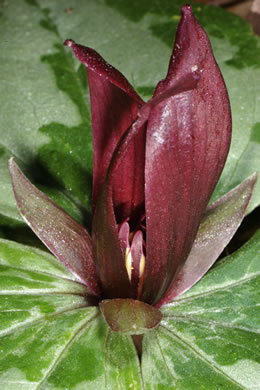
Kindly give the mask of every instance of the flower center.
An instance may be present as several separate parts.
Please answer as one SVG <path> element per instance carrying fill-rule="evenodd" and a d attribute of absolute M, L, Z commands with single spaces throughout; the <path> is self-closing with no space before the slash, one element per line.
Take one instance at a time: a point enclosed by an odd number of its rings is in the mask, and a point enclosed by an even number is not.
<path fill-rule="evenodd" d="M 145 265 L 144 245 L 143 240 L 143 233 L 140 229 L 134 232 L 130 232 L 130 228 L 128 222 L 124 222 L 119 229 L 119 237 L 122 249 L 125 255 L 125 264 L 129 279 L 134 292 L 135 299 L 139 299 L 141 295 L 143 286 Z"/>

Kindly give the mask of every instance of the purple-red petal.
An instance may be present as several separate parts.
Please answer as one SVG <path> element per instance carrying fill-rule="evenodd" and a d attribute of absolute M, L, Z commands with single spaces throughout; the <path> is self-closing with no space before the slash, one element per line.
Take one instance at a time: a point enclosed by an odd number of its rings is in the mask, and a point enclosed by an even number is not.
<path fill-rule="evenodd" d="M 91 239 L 87 231 L 76 221 L 72 218 L 61 208 L 43 193 L 36 188 L 23 174 L 13 159 L 9 159 L 9 168 L 11 176 L 14 194 L 19 211 L 29 226 L 54 255 L 71 271 L 77 276 L 80 281 L 88 287 L 90 294 L 99 295 L 100 291 L 97 280 L 96 268 L 94 263 Z"/>
<path fill-rule="evenodd" d="M 128 242 L 123 231 L 119 236 L 119 227 L 116 221 L 112 197 L 112 187 L 109 173 L 102 187 L 101 193 L 98 199 L 93 218 L 92 229 L 92 236 L 95 262 L 96 264 L 98 276 L 101 282 L 102 288 L 102 295 L 107 298 L 111 299 L 116 298 L 133 298 L 125 264 L 125 246 Z"/>
<path fill-rule="evenodd" d="M 124 76 L 117 70 L 109 64 L 93 49 L 77 44 L 71 40 L 66 40 L 64 44 L 71 47 L 75 55 L 85 66 L 87 70 L 91 104 L 94 159 L 93 184 L 93 212 L 111 160 L 113 153 L 123 134 L 136 119 L 139 108 L 143 105 L 143 102 Z M 129 149 L 128 153 L 120 167 L 118 175 L 120 180 L 115 178 L 116 182 L 113 195 L 116 213 L 121 222 L 137 209 L 143 206 L 144 200 L 144 158 L 145 136 L 142 132 Z"/>
<path fill-rule="evenodd" d="M 109 298 L 135 298 L 135 293 L 131 286 L 128 276 L 125 263 L 125 251 L 128 246 L 128 241 L 126 235 L 128 231 L 128 223 L 124 221 L 121 226 L 116 219 L 113 198 L 114 188 L 116 184 L 115 178 L 118 177 L 118 173 L 120 166 L 124 161 L 128 153 L 129 149 L 135 141 L 139 134 L 144 131 L 144 124 L 142 120 L 137 120 L 134 125 L 127 130 L 121 139 L 113 155 L 101 193 L 98 199 L 93 219 L 92 233 L 95 261 L 97 268 L 98 275 L 101 281 L 104 297 Z"/>
<path fill-rule="evenodd" d="M 143 300 L 149 303 L 154 304 L 158 302 L 166 292 L 177 273 L 183 265 L 190 251 L 198 229 L 201 218 L 223 168 L 229 148 L 231 136 L 231 116 L 229 100 L 222 76 L 213 56 L 209 40 L 205 32 L 195 19 L 190 6 L 185 6 L 182 10 L 182 18 L 177 30 L 175 44 L 170 63 L 167 77 L 158 84 L 153 99 L 164 94 L 187 75 L 193 73 L 197 81 L 197 87 L 165 99 L 151 110 L 147 127 L 145 175 L 146 241 L 146 263 Z"/>

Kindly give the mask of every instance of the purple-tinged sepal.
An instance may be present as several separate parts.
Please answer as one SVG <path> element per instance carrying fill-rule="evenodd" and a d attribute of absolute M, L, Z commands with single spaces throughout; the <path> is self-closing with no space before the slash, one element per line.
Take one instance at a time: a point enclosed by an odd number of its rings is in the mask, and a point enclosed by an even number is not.
<path fill-rule="evenodd" d="M 203 216 L 197 235 L 185 264 L 180 271 L 167 292 L 161 300 L 155 307 L 159 307 L 171 301 L 175 298 L 191 288 L 196 283 L 200 280 L 215 262 L 234 235 L 243 219 L 254 189 L 258 174 L 254 173 L 239 185 L 220 198 L 209 206 Z"/>
<path fill-rule="evenodd" d="M 100 292 L 93 256 L 93 252 L 91 239 L 87 231 L 54 202 L 38 189 L 26 178 L 13 159 L 9 159 L 9 166 L 14 194 L 18 208 L 22 216 L 30 227 L 40 239 L 47 247 L 82 283 L 86 285 L 91 295 L 99 296 Z"/>

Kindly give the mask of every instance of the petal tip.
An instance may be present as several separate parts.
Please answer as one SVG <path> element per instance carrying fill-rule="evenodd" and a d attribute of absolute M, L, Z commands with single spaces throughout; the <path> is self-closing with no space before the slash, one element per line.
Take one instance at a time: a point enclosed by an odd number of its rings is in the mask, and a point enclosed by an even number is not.
<path fill-rule="evenodd" d="M 75 42 L 71 39 L 66 39 L 64 42 L 64 46 L 73 47 L 75 44 Z"/>
<path fill-rule="evenodd" d="M 13 156 L 9 158 L 8 163 L 9 168 L 13 166 L 15 164 L 14 157 Z"/>
<path fill-rule="evenodd" d="M 258 180 L 258 176 L 259 176 L 258 172 L 256 172 L 252 173 L 247 179 L 244 180 L 249 184 L 247 185 L 251 186 L 251 193 L 249 201 L 250 201 L 251 198 L 255 189 L 256 184 Z"/>
<path fill-rule="evenodd" d="M 181 18 L 184 20 L 194 18 L 192 7 L 191 5 L 187 4 L 185 5 L 181 8 Z"/>
<path fill-rule="evenodd" d="M 259 177 L 258 172 L 254 172 L 249 178 L 251 178 L 252 181 L 256 182 L 258 179 L 258 175 Z"/>
<path fill-rule="evenodd" d="M 192 14 L 192 6 L 189 4 L 184 5 L 181 9 L 182 15 L 185 16 Z"/>
<path fill-rule="evenodd" d="M 14 157 L 12 155 L 8 161 L 8 167 L 11 178 L 12 183 L 13 183 L 14 177 L 17 171 L 18 173 L 19 169 L 19 168 L 15 161 Z"/>

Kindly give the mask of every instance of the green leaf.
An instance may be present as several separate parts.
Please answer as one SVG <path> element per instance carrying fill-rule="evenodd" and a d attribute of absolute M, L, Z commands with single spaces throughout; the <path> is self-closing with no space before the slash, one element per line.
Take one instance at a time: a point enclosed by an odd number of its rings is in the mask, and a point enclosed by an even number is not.
<path fill-rule="evenodd" d="M 162 308 L 164 317 L 159 328 L 154 333 L 154 337 L 144 335 L 142 366 L 145 389 L 219 389 L 258 389 L 260 381 L 260 353 L 258 348 L 260 341 L 260 314 L 259 310 L 260 288 L 260 264 L 259 260 L 260 242 L 260 231 L 246 245 L 237 252 L 220 262 L 194 287 L 171 303 Z"/>
<path fill-rule="evenodd" d="M 0 240 L 0 270 L 1 274 L 0 283 L 0 380 L 1 388 L 8 390 L 18 388 L 23 390 L 34 389 L 98 389 L 138 389 L 142 389 L 138 357 L 130 337 L 112 333 L 103 319 L 98 308 L 94 306 L 89 306 L 85 296 L 86 292 L 85 287 L 77 282 L 58 260 L 42 251 L 4 240 Z"/>
<path fill-rule="evenodd" d="M 19 387 L 23 390 L 32 389 L 94 389 L 98 388 L 111 389 L 142 389 L 142 376 L 145 389 L 160 389 L 189 390 L 201 388 L 258 389 L 260 370 L 260 354 L 258 349 L 260 329 L 259 302 L 260 265 L 259 260 L 260 230 L 252 240 L 236 253 L 224 259 L 195 286 L 189 291 L 161 309 L 164 316 L 159 327 L 144 335 L 142 363 L 141 369 L 131 338 L 110 331 L 96 306 L 88 306 L 85 297 L 85 287 L 74 280 L 73 276 L 52 256 L 42 251 L 4 240 L 0 240 L 0 269 L 6 277 L 1 277 L 0 322 L 0 382 L 2 387 L 7 390 Z"/>
<path fill-rule="evenodd" d="M 67 37 L 94 48 L 102 54 L 106 60 L 122 71 L 142 96 L 146 99 L 150 97 L 157 82 L 166 74 L 176 26 L 179 20 L 180 8 L 184 1 L 158 0 L 131 1 L 121 0 L 71 0 L 69 7 L 66 0 L 55 2 L 48 0 L 42 2 L 21 0 L 19 4 L 15 2 L 1 3 L 0 8 L 1 59 L 0 64 L 1 88 L 5 93 L 0 96 L 1 115 L 0 120 L 0 215 L 6 217 L 2 223 L 21 222 L 11 191 L 7 165 L 8 158 L 12 155 L 23 164 L 34 183 L 44 185 L 46 191 L 80 221 L 90 225 L 92 168 L 92 148 L 89 103 L 85 70 L 79 66 L 62 44 Z M 258 169 L 260 161 L 260 141 L 259 137 L 260 121 L 259 96 L 260 50 L 259 38 L 253 35 L 249 26 L 239 18 L 220 9 L 195 3 L 194 8 L 196 16 L 208 32 L 216 58 L 221 68 L 230 94 L 233 116 L 233 132 L 232 145 L 227 164 L 213 197 L 214 201 Z M 249 210 L 260 204 L 260 180 L 259 181 Z"/>
<path fill-rule="evenodd" d="M 0 100 L 2 112 L 0 123 L 0 145 L 7 151 L 2 155 L 3 161 L 1 168 L 1 181 L 7 182 L 6 161 L 10 154 L 23 162 L 34 181 L 49 188 L 54 198 L 61 198 L 60 191 L 67 199 L 67 211 L 71 213 L 75 212 L 75 205 L 79 209 L 77 213 L 81 220 L 86 217 L 86 213 L 90 208 L 91 177 L 92 172 L 91 137 L 89 111 L 83 96 L 83 90 L 80 86 L 77 74 L 73 70 L 70 57 L 65 55 L 62 45 L 62 39 L 57 35 L 46 10 L 42 10 L 37 6 L 33 6 L 31 2 L 22 1 L 14 7 L 10 5 L 5 7 L 1 6 L 1 34 L 3 34 L 3 42 L 1 64 L 1 72 L 4 76 L 1 82 L 1 86 L 5 91 L 6 96 L 1 95 Z M 10 180 L 9 185 L 3 186 L 1 193 L 1 203 L 4 216 L 19 219 L 9 188 Z M 59 78 L 55 80 L 55 73 L 59 73 Z M 16 25 L 15 31 L 10 27 Z M 18 17 L 22 14 L 23 18 Z"/>

